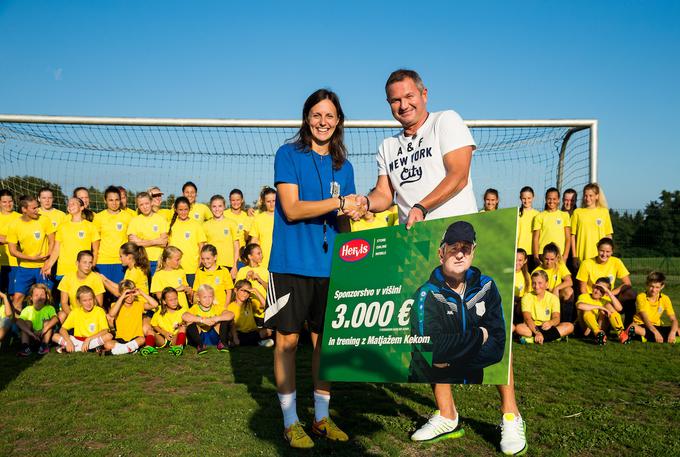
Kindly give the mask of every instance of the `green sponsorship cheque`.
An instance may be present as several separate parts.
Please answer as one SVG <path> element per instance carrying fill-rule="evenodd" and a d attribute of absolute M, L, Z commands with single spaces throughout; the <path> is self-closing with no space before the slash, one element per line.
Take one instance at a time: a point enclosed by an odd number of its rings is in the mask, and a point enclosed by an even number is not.
<path fill-rule="evenodd" d="M 429 382 L 507 384 L 509 372 L 515 250 L 516 246 L 517 209 L 513 208 L 417 223 L 408 231 L 399 226 L 338 235 L 335 242 L 322 346 L 320 373 L 322 379 L 333 381 L 374 382 Z M 476 245 L 472 253 L 471 267 L 466 271 L 466 287 L 461 296 L 447 287 L 441 268 L 440 243 L 448 227 L 457 220 L 471 223 L 476 234 Z"/>

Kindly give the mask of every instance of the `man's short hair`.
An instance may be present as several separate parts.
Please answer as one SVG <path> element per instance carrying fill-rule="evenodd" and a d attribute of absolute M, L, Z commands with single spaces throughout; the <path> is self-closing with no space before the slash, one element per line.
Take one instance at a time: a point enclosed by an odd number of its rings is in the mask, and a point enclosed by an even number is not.
<path fill-rule="evenodd" d="M 18 203 L 20 208 L 24 209 L 28 208 L 28 204 L 32 202 L 37 202 L 36 198 L 30 195 L 24 195 L 20 196 L 19 201 Z"/>
<path fill-rule="evenodd" d="M 422 93 L 425 87 L 423 82 L 421 78 L 417 72 L 413 70 L 407 69 L 399 69 L 392 72 L 389 77 L 385 85 L 385 89 L 386 93 L 390 85 L 403 80 L 409 78 L 413 80 L 420 93 Z"/>

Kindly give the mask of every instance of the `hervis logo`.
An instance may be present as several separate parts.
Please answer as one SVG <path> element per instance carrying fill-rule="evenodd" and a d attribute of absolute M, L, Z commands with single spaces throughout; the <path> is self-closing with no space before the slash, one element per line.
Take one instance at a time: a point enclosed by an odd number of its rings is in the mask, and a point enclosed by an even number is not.
<path fill-rule="evenodd" d="M 366 240 L 360 239 L 355 239 L 349 241 L 345 243 L 340 247 L 339 254 L 340 258 L 344 261 L 349 262 L 355 262 L 360 260 L 367 256 L 371 249 L 370 245 Z"/>

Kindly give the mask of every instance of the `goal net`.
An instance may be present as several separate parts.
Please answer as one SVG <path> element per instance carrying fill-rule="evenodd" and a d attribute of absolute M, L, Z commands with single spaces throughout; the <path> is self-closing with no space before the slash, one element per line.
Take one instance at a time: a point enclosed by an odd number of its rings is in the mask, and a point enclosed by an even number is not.
<path fill-rule="evenodd" d="M 254 204 L 263 185 L 273 186 L 273 162 L 277 148 L 295 135 L 299 121 L 218 120 L 211 119 L 79 118 L 0 115 L 0 187 L 11 189 L 16 199 L 23 194 L 36 195 L 39 188 L 46 186 L 53 189 L 57 208 L 65 209 L 65 200 L 77 186 L 90 188 L 92 210 L 104 209 L 102 190 L 111 184 L 128 188 L 129 206 L 134 207 L 134 194 L 157 185 L 166 195 L 165 207 L 181 192 L 182 183 L 192 181 L 198 186 L 198 201 L 207 202 L 214 193 L 228 196 L 231 189 L 241 188 L 248 204 Z M 500 192 L 501 207 L 517 206 L 519 189 L 527 184 L 536 191 L 536 208 L 543 204 L 542 194 L 548 187 L 556 186 L 563 190 L 572 187 L 579 192 L 586 183 L 596 180 L 596 121 L 467 121 L 478 146 L 473 158 L 472 177 L 478 203 L 481 208 L 483 191 L 491 186 Z M 366 194 L 375 183 L 377 174 L 375 158 L 378 146 L 383 139 L 400 132 L 395 121 L 346 121 L 345 140 L 354 169 L 357 191 Z"/>

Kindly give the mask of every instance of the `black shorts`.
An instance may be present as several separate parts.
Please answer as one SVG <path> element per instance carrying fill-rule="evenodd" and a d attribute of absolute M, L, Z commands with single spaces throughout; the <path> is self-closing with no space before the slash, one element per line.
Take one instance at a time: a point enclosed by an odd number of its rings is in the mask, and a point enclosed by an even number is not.
<path fill-rule="evenodd" d="M 270 273 L 265 312 L 265 327 L 287 333 L 300 333 L 304 326 L 307 321 L 310 331 L 316 333 L 322 333 L 329 286 L 329 278 L 312 277 L 279 273 Z"/>
<path fill-rule="evenodd" d="M 239 331 L 237 333 L 239 340 L 240 346 L 257 346 L 261 339 L 258 331 L 247 332 L 245 333 Z"/>
<path fill-rule="evenodd" d="M 667 341 L 670 334 L 671 326 L 654 326 L 659 332 L 663 338 L 664 342 Z M 645 327 L 644 324 L 639 324 L 637 325 L 645 331 L 645 335 L 643 335 L 648 341 L 652 342 L 656 341 L 655 340 L 654 334 Z"/>

